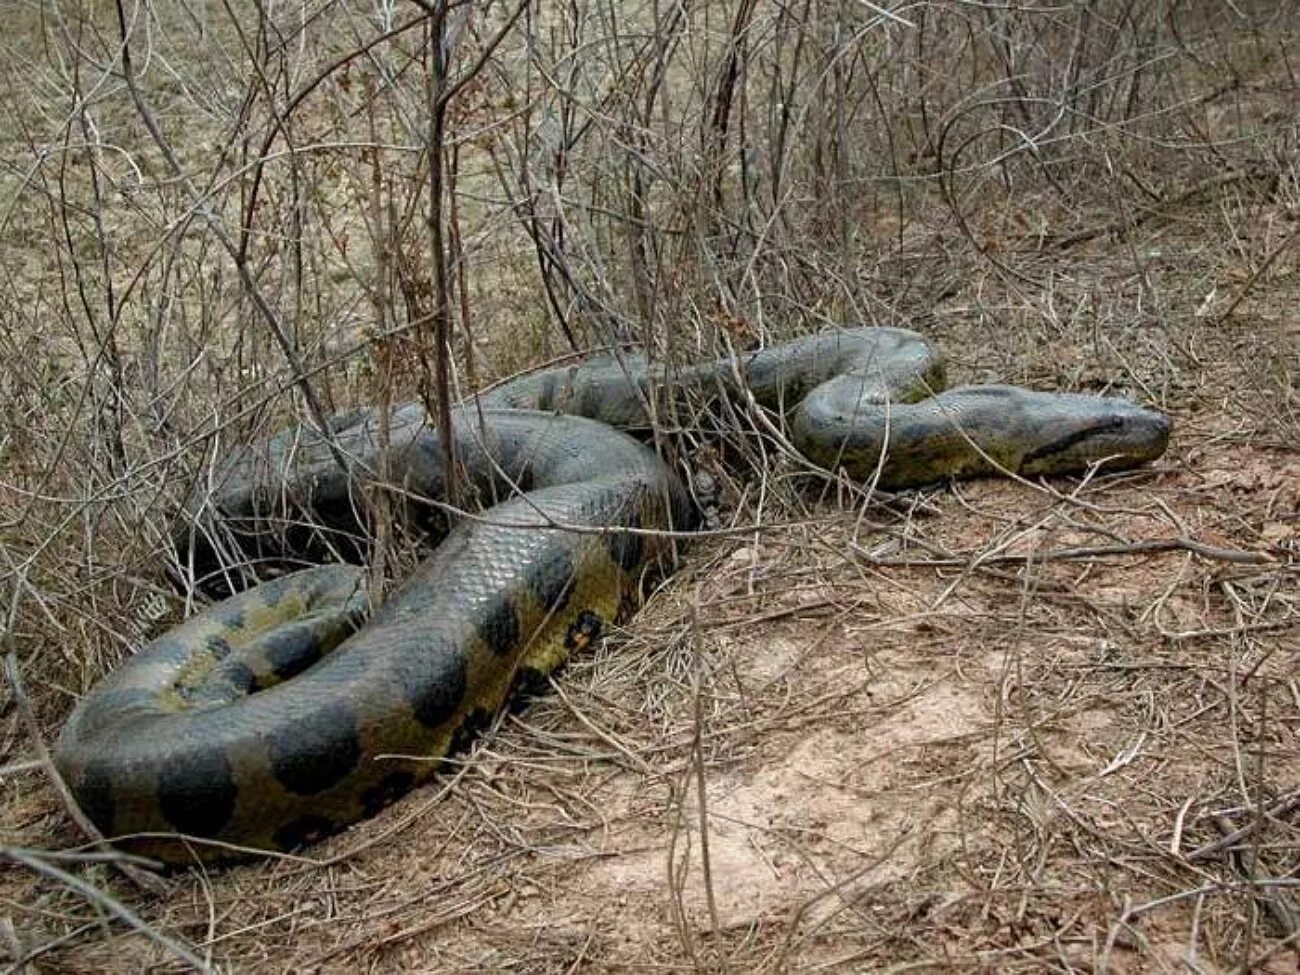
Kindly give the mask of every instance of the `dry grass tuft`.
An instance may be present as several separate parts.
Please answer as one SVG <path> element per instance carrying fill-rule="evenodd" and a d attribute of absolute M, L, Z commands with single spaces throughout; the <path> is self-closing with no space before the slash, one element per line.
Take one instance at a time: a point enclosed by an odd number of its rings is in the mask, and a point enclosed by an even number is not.
<path fill-rule="evenodd" d="M 14 18 L 40 45 L 6 41 L 0 260 L 0 620 L 14 675 L 0 706 L 0 952 L 11 971 L 905 971 L 1294 972 L 1300 963 L 1300 306 L 1296 22 L 1289 4 L 1026 7 L 919 5 L 882 19 L 869 5 L 755 5 L 580 4 L 485 10 L 458 29 L 453 69 L 476 71 L 450 101 L 443 155 L 425 152 L 432 65 L 422 23 L 377 22 L 331 2 L 244 25 L 199 4 L 122 8 L 146 113 L 123 86 L 120 25 L 112 5 L 46 4 Z M 163 582 L 167 517 L 212 456 L 322 402 L 326 406 L 435 393 L 430 301 L 450 288 L 454 379 L 467 387 L 576 348 L 642 340 L 670 359 L 840 321 L 913 322 L 950 351 L 955 379 L 1123 393 L 1171 411 L 1177 428 L 1170 454 L 1149 471 L 1047 483 L 980 482 L 886 499 L 815 479 L 737 417 L 721 418 L 731 443 L 683 418 L 686 460 L 722 481 L 721 532 L 701 540 L 625 628 L 497 726 L 440 781 L 303 855 L 149 881 L 136 864 L 84 845 L 41 755 L 77 693 L 188 608 Z M 428 165 L 444 163 L 445 281 L 429 270 Z M 284 328 L 286 357 L 254 295 Z"/>

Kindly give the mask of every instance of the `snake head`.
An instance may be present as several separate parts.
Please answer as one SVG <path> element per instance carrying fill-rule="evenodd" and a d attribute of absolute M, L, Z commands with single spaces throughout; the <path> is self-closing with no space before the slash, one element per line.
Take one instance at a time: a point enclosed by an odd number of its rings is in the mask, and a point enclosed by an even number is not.
<path fill-rule="evenodd" d="M 1021 460 L 1020 473 L 1027 475 L 1060 473 L 1083 470 L 1095 465 L 1110 470 L 1129 468 L 1158 458 L 1166 450 L 1172 426 L 1170 418 L 1162 412 L 1142 407 L 1125 399 L 1054 393 L 1040 417 L 1041 442 L 1026 452 Z"/>

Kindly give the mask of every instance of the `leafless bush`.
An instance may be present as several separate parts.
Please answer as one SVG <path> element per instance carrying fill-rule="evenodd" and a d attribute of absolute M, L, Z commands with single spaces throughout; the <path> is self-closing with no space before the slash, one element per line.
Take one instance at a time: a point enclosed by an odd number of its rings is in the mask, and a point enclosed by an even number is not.
<path fill-rule="evenodd" d="M 183 612 L 159 569 L 173 559 L 168 518 L 222 452 L 294 417 L 318 424 L 336 407 L 423 397 L 435 415 L 484 382 L 553 356 L 633 342 L 672 362 L 718 354 L 835 322 L 928 323 L 945 299 L 974 322 L 963 335 L 1008 356 L 987 368 L 1019 380 L 1012 352 L 1073 342 L 1128 372 L 1125 382 L 1169 406 L 1189 403 L 1169 356 L 1198 354 L 1180 338 L 1150 339 L 1195 308 L 1206 321 L 1241 313 L 1294 262 L 1298 210 L 1296 12 L 1290 2 L 1206 4 L 1112 0 L 1082 3 L 669 2 L 665 0 L 313 3 L 52 0 L 11 10 L 3 43 L 5 106 L 0 232 L 0 561 L 6 641 L 21 661 L 36 717 L 52 732 L 74 698 L 156 626 L 159 602 Z M 1261 339 L 1233 388 L 1266 436 L 1282 444 L 1300 437 L 1293 361 Z M 1101 248 L 1126 271 L 1062 292 L 1074 261 Z M 1187 242 L 1138 243 L 1143 226 L 1197 220 Z M 984 297 L 1024 298 L 1012 329 Z M 1097 378 L 1059 361 L 1038 367 L 1076 385 Z M 1160 347 L 1164 360 L 1133 371 L 1127 352 Z M 388 522 L 378 517 L 377 573 L 389 566 Z M 1181 269 L 1171 253 L 1187 246 L 1201 270 Z M 1123 288 L 1122 318 L 1104 291 Z"/>

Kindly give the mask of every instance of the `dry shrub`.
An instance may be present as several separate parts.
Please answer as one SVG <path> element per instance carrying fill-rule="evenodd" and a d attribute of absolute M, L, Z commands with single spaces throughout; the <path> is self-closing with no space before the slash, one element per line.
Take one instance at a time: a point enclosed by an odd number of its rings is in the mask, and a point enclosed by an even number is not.
<path fill-rule="evenodd" d="M 1297 20 L 1292 3 L 998 4 L 514 3 L 401 5 L 53 2 L 12 10 L 5 44 L 0 226 L 0 549 L 6 648 L 26 693 L 5 702 L 3 940 L 15 964 L 78 971 L 205 963 L 216 967 L 563 970 L 616 967 L 1294 970 L 1297 941 L 1297 368 Z M 959 379 L 1128 393 L 1173 412 L 1178 440 L 1157 473 L 1079 484 L 981 485 L 869 505 L 851 486 L 812 481 L 741 415 L 681 424 L 692 464 L 727 455 L 723 516 L 737 532 L 702 543 L 629 629 L 467 756 L 462 771 L 309 857 L 170 879 L 165 895 L 141 891 L 98 858 L 57 856 L 78 843 L 36 747 L 98 676 L 192 606 L 166 583 L 169 515 L 220 453 L 284 423 L 360 403 L 454 395 L 553 356 L 631 342 L 679 362 L 836 323 L 913 324 L 946 341 Z"/>

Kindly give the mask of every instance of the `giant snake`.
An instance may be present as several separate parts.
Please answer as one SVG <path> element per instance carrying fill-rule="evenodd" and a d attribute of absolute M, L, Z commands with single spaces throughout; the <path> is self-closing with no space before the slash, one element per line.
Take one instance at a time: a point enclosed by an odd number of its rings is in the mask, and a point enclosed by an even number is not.
<path fill-rule="evenodd" d="M 630 354 L 607 355 L 517 378 L 456 408 L 451 426 L 463 497 L 478 498 L 483 510 L 459 518 L 434 552 L 372 613 L 363 568 L 336 562 L 287 573 L 225 599 L 150 643 L 84 697 L 65 724 L 55 761 L 83 810 L 104 834 L 167 862 L 223 858 L 251 850 L 292 850 L 368 816 L 421 782 L 500 710 L 513 689 L 542 679 L 634 605 L 644 572 L 671 562 L 675 532 L 691 528 L 695 510 L 676 475 L 654 450 L 630 434 L 687 394 L 760 407 L 807 461 L 889 490 L 988 473 L 1034 475 L 1137 465 L 1163 453 L 1171 430 L 1167 416 L 1120 399 L 1033 391 L 1007 386 L 945 387 L 938 350 L 914 331 L 886 328 L 843 329 L 708 363 L 670 370 Z M 410 404 L 386 415 L 362 408 L 330 420 L 328 431 L 298 426 L 225 459 L 185 507 L 176 539 L 192 570 L 218 567 L 223 543 L 233 540 L 247 557 L 355 555 L 368 523 L 362 489 L 383 480 L 402 518 L 435 531 L 447 482 L 443 447 L 423 407 Z"/>

